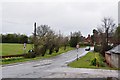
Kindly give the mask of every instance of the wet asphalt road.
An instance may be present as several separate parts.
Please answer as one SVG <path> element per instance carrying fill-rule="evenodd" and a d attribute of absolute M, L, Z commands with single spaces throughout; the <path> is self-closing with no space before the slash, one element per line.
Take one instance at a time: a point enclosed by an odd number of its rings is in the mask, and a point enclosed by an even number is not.
<path fill-rule="evenodd" d="M 76 59 L 77 55 L 77 50 L 71 50 L 73 51 L 69 51 L 60 55 L 47 59 L 35 61 L 26 62 L 18 64 L 12 65 L 7 65 L 2 67 L 2 78 L 62 78 L 69 77 L 67 78 L 72 77 L 70 78 L 79 77 L 100 77 L 97 75 L 103 74 L 103 69 L 101 73 L 99 72 L 97 72 L 101 74 L 91 76 L 91 71 L 90 71 L 87 69 L 81 69 L 83 68 L 79 69 L 78 68 L 76 69 L 67 67 L 67 64 L 72 61 Z M 79 48 L 78 52 L 79 56 L 80 57 L 84 56 L 88 51 L 85 51 L 85 48 Z M 106 72 L 112 71 L 113 75 L 114 73 L 113 77 L 117 77 L 118 76 L 117 71 L 108 70 L 104 71 Z M 82 74 L 87 72 L 88 73 L 87 75 L 83 76 L 79 76 Z M 105 76 L 103 75 L 102 77 L 112 76 L 109 74 Z M 95 70 L 92 70 L 92 74 L 94 71 Z M 90 73 L 90 76 L 89 74 Z"/>

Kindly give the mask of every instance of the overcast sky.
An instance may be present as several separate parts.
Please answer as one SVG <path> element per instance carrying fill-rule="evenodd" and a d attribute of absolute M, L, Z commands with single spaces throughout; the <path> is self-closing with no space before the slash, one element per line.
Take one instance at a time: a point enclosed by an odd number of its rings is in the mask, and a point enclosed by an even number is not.
<path fill-rule="evenodd" d="M 92 30 L 96 28 L 101 25 L 101 20 L 105 17 L 112 17 L 115 21 L 116 25 L 118 22 L 118 0 L 88 0 L 90 1 L 84 0 L 48 0 L 39 0 L 41 1 L 35 0 L 30 0 L 25 2 L 24 0 L 21 0 L 21 2 L 19 2 L 16 0 L 16 3 L 14 0 L 10 2 L 6 1 L 2 2 L 2 6 L 0 8 L 1 13 L 0 14 L 2 18 L 2 27 L 2 33 L 21 33 L 29 35 L 31 35 L 33 31 L 33 26 L 34 22 L 37 22 L 37 26 L 41 25 L 42 24 L 46 24 L 50 26 L 51 28 L 57 32 L 59 32 L 59 30 L 65 35 L 69 35 L 71 31 L 72 32 L 77 31 L 81 31 L 81 32 L 83 36 L 87 36 L 88 34 L 92 34 Z"/>

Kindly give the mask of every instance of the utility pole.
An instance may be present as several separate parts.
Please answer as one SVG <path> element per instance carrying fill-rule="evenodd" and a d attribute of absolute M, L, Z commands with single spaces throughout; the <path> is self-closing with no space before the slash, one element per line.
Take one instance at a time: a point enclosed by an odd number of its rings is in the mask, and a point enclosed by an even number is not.
<path fill-rule="evenodd" d="M 34 41 L 33 39 L 34 43 L 34 50 L 36 54 L 37 52 L 36 48 L 37 50 L 37 45 L 36 36 L 36 21 L 34 24 Z"/>
<path fill-rule="evenodd" d="M 34 37 L 36 37 L 36 21 L 34 24 Z"/>

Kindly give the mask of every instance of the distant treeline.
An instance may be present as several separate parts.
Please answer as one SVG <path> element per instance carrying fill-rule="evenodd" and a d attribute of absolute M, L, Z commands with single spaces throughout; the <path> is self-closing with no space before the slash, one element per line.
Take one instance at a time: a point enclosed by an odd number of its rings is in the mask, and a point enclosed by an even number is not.
<path fill-rule="evenodd" d="M 2 41 L 0 42 L 5 43 L 28 43 L 28 36 L 23 34 L 0 34 L 0 38 Z"/>

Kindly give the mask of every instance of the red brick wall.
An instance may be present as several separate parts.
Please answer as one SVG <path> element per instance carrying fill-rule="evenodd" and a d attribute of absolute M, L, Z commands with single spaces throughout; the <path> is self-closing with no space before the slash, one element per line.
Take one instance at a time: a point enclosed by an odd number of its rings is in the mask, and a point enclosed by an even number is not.
<path fill-rule="evenodd" d="M 107 64 L 111 67 L 111 55 L 106 53 L 105 54 L 105 59 Z"/>

